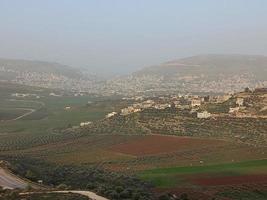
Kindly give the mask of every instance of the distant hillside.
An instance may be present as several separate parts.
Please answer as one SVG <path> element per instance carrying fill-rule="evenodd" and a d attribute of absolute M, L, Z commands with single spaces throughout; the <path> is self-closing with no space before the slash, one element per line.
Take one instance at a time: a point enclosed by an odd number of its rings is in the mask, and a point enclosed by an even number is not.
<path fill-rule="evenodd" d="M 150 74 L 163 75 L 167 75 L 173 77 L 174 75 L 185 76 L 197 76 L 201 75 L 209 78 L 214 79 L 218 76 L 223 75 L 227 75 L 251 73 L 254 74 L 257 80 L 266 80 L 267 70 L 267 57 L 263 56 L 256 56 L 234 55 L 205 55 L 201 56 L 195 56 L 178 60 L 167 62 L 158 66 L 146 68 L 134 74 L 137 75 Z"/>
<path fill-rule="evenodd" d="M 81 74 L 78 70 L 65 65 L 62 65 L 57 63 L 38 61 L 19 60 L 11 59 L 0 59 L 0 69 L 1 69 L 5 68 L 7 72 L 12 73 L 12 71 L 15 72 L 28 72 L 45 73 L 58 75 L 65 76 L 71 78 L 80 78 Z M 3 71 L 2 69 L 1 74 L 4 73 L 4 69 Z"/>
<path fill-rule="evenodd" d="M 78 69 L 56 63 L 47 62 L 39 61 L 17 60 L 5 59 L 0 59 L 0 81 L 10 82 L 23 85 L 27 85 L 40 87 L 47 88 L 53 88 L 70 90 L 83 91 L 94 92 L 94 83 L 98 82 L 98 78 L 85 72 Z"/>
<path fill-rule="evenodd" d="M 267 87 L 267 57 L 263 56 L 233 55 L 202 55 L 171 61 L 155 66 L 145 68 L 130 75 L 109 80 L 105 82 L 97 76 L 93 76 L 87 71 L 83 71 L 56 63 L 35 61 L 0 59 L 0 81 L 7 81 L 19 84 L 48 88 L 80 91 L 108 95 L 118 94 L 123 95 L 147 94 L 151 95 L 156 94 L 186 93 L 190 92 L 195 93 L 225 93 L 242 91 L 245 87 L 254 88 Z"/>
<path fill-rule="evenodd" d="M 214 92 L 219 93 L 240 91 L 247 87 L 253 88 L 258 87 L 263 87 L 267 85 L 267 57 L 263 56 L 231 55 L 200 55 L 168 62 L 167 62 L 157 66 L 148 67 L 132 74 L 132 75 L 114 80 L 109 83 L 110 85 L 114 84 L 114 88 L 120 88 L 121 92 L 147 92 L 151 93 L 190 92 Z"/>

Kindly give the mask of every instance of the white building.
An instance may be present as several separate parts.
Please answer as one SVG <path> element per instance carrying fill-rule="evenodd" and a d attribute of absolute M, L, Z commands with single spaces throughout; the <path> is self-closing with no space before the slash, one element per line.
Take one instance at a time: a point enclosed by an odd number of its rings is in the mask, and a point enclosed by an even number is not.
<path fill-rule="evenodd" d="M 112 112 L 108 114 L 107 113 L 106 118 L 109 118 L 114 116 L 118 113 L 116 112 Z"/>
<path fill-rule="evenodd" d="M 88 121 L 86 122 L 82 122 L 80 123 L 80 127 L 82 127 L 90 125 L 92 122 Z"/>
<path fill-rule="evenodd" d="M 210 113 L 206 111 L 202 112 L 198 112 L 197 114 L 197 118 L 203 119 L 210 118 L 211 117 L 211 113 Z"/>
<path fill-rule="evenodd" d="M 201 106 L 201 100 L 199 99 L 194 99 L 192 100 L 191 101 L 191 105 L 192 107 Z"/>

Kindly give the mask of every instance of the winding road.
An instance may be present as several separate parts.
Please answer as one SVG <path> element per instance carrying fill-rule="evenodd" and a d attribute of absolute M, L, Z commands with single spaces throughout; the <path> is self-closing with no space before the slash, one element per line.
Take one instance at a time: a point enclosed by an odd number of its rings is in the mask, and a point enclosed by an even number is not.
<path fill-rule="evenodd" d="M 45 106 L 45 103 L 40 101 L 36 101 L 24 100 L 10 99 L 7 101 L 16 102 L 20 102 L 35 103 L 40 105 L 39 108 L 34 109 L 32 108 L 14 108 L 18 110 L 22 110 L 29 111 L 20 116 L 16 118 L 9 120 L 6 121 L 15 121 L 23 118 L 30 115 L 35 112 L 36 112 L 36 110 L 41 108 Z"/>
<path fill-rule="evenodd" d="M 0 167 L 0 186 L 4 188 L 11 189 L 16 189 L 16 188 L 20 189 L 24 189 L 30 184 L 31 186 L 31 183 L 26 182 L 28 181 L 23 180 L 15 175 L 11 173 L 3 168 Z M 38 192 L 30 192 L 20 193 L 20 195 L 36 194 L 53 193 L 60 193 L 65 194 L 69 193 L 78 194 L 82 195 L 94 200 L 110 200 L 108 199 L 103 197 L 96 194 L 96 193 L 89 191 L 72 190 L 60 191 L 44 191 L 46 190 Z"/>
<path fill-rule="evenodd" d="M 16 108 L 16 110 L 22 110 L 29 111 L 24 114 L 18 117 L 11 120 L 8 121 L 15 121 L 23 118 L 29 115 L 30 115 L 36 111 L 35 109 L 31 109 L 21 108 Z"/>

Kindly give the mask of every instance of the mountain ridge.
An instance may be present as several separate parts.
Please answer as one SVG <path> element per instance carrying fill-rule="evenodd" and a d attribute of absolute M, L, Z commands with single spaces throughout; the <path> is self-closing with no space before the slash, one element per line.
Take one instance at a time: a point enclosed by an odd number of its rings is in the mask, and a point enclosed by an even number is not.
<path fill-rule="evenodd" d="M 11 69 L 21 71 L 27 71 L 45 73 L 56 73 L 61 75 L 73 77 L 77 77 L 79 74 L 78 72 L 79 70 L 75 68 L 55 62 L 42 61 L 36 60 L 17 59 L 1 58 L 0 59 L 0 66 L 3 66 L 9 69 Z"/>
<path fill-rule="evenodd" d="M 0 81 L 9 82 L 23 85 L 34 86 L 53 89 L 59 89 L 77 91 L 90 92 L 95 93 L 98 89 L 97 87 L 95 90 L 95 85 L 99 80 L 97 76 L 92 75 L 85 71 L 65 65 L 53 62 L 39 61 L 28 60 L 18 59 L 10 59 L 0 58 Z"/>
<path fill-rule="evenodd" d="M 216 54 L 208 54 L 206 55 L 199 55 L 166 62 L 158 65 L 147 67 L 131 74 L 131 75 L 116 79 L 110 82 L 114 84 L 114 90 L 116 86 L 122 88 L 122 93 L 137 93 L 142 91 L 152 93 L 162 93 L 163 90 L 167 93 L 188 92 L 200 92 L 207 93 L 211 92 L 220 93 L 225 93 L 241 91 L 246 87 L 254 88 L 257 87 L 263 87 L 267 86 L 267 57 L 258 55 L 222 54 L 224 55 Z"/>

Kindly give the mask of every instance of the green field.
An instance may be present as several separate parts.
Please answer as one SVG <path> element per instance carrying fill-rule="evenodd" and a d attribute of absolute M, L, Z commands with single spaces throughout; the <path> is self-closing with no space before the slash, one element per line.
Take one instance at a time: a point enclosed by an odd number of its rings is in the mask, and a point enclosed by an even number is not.
<path fill-rule="evenodd" d="M 9 85 L 5 88 L 0 86 L 0 91 L 1 95 L 0 100 L 0 150 L 4 151 L 7 150 L 23 149 L 34 146 L 71 138 L 75 136 L 61 134 L 61 131 L 74 126 L 79 126 L 82 121 L 95 121 L 104 118 L 107 113 L 120 110 L 128 102 L 119 102 L 117 98 L 104 99 L 100 97 L 88 96 L 78 96 L 76 97 L 72 95 L 66 94 L 60 97 L 49 96 L 50 90 L 34 88 L 30 87 L 22 86 Z M 15 92 L 36 94 L 40 96 L 40 98 L 30 97 L 21 98 L 11 96 Z M 18 120 L 9 121 L 10 119 L 14 119 L 24 114 L 27 110 L 32 109 L 36 111 L 31 114 L 26 116 Z M 70 107 L 70 109 L 65 109 L 66 107 Z"/>
<path fill-rule="evenodd" d="M 185 167 L 163 168 L 148 170 L 139 173 L 138 176 L 144 180 L 151 182 L 157 187 L 161 187 L 165 188 L 171 187 L 175 187 L 183 185 L 186 183 L 186 176 L 198 175 L 203 174 L 209 174 L 209 176 L 237 176 L 239 175 L 260 173 L 267 174 L 267 160 L 259 160 L 242 162 L 238 163 L 231 163 L 214 165 Z"/>

